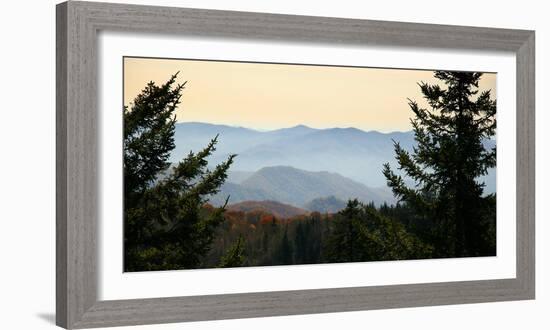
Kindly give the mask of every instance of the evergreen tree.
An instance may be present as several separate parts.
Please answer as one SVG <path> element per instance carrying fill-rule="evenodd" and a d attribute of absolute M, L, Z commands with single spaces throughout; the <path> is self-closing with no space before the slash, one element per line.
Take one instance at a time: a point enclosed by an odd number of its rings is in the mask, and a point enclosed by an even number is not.
<path fill-rule="evenodd" d="M 429 258 L 433 255 L 433 247 L 419 239 L 417 236 L 406 230 L 405 226 L 400 222 L 383 215 L 371 204 L 364 207 L 364 224 L 361 228 L 359 234 L 359 241 L 364 252 L 363 260 L 403 260 Z"/>
<path fill-rule="evenodd" d="M 220 268 L 231 267 L 239 267 L 244 265 L 246 260 L 245 251 L 245 239 L 240 235 L 236 242 L 228 249 L 226 254 L 222 258 L 219 266 Z"/>
<path fill-rule="evenodd" d="M 411 259 L 426 258 L 431 256 L 431 247 L 421 241 L 414 235 L 408 232 L 401 223 L 383 216 L 372 204 L 364 205 L 356 200 L 349 200 L 345 209 L 339 212 L 333 223 L 333 227 L 325 248 L 325 259 L 329 262 L 349 262 Z"/>
<path fill-rule="evenodd" d="M 495 255 L 495 241 L 490 237 L 495 225 L 494 196 L 484 196 L 484 184 L 479 182 L 480 177 L 487 174 L 488 169 L 496 166 L 496 149 L 485 150 L 484 142 L 494 136 L 496 128 L 496 101 L 492 100 L 490 91 L 479 92 L 478 86 L 482 73 L 437 71 L 434 76 L 444 83 L 445 87 L 423 83 L 418 84 L 430 109 L 420 107 L 417 102 L 409 100 L 409 105 L 416 117 L 411 120 L 417 144 L 412 152 L 408 152 L 395 142 L 395 151 L 399 171 L 415 181 L 415 187 L 409 187 L 401 175 L 393 172 L 389 165 L 385 163 L 383 172 L 395 195 L 414 209 L 430 229 L 429 237 L 435 248 L 436 257 Z"/>
<path fill-rule="evenodd" d="M 292 244 L 288 236 L 288 225 L 285 225 L 285 228 L 280 243 L 278 250 L 278 258 L 279 264 L 286 265 L 294 264 L 293 263 L 293 249 Z"/>
<path fill-rule="evenodd" d="M 269 245 L 269 241 L 268 232 L 264 230 L 263 233 L 263 235 L 261 241 L 261 250 L 263 254 L 266 254 L 268 251 Z"/>
<path fill-rule="evenodd" d="M 208 252 L 216 228 L 223 220 L 224 207 L 217 208 L 212 211 L 203 210 L 208 196 L 217 193 L 227 177 L 227 171 L 232 163 L 234 155 L 229 156 L 227 160 L 210 171 L 206 158 L 214 152 L 217 141 L 217 136 L 201 151 L 196 153 L 190 152 L 187 157 L 171 168 L 168 161 L 170 153 L 175 147 L 174 136 L 176 118 L 174 113 L 179 103 L 185 84 L 175 85 L 177 73 L 163 85 L 158 86 L 151 81 L 134 100 L 131 109 L 124 107 L 124 263 L 125 271 L 136 271 L 193 268 L 200 265 L 202 257 Z"/>
<path fill-rule="evenodd" d="M 294 236 L 295 247 L 294 252 L 294 264 L 305 264 L 318 263 L 319 261 L 320 231 L 315 231 L 316 224 L 314 219 L 309 218 L 307 219 L 300 220 L 292 227 L 295 227 Z"/>
<path fill-rule="evenodd" d="M 304 262 L 306 258 L 308 238 L 305 232 L 304 225 L 301 220 L 296 226 L 295 233 L 295 241 L 294 260 L 296 264 L 300 264 Z"/>
<path fill-rule="evenodd" d="M 324 253 L 328 262 L 347 262 L 362 261 L 364 251 L 359 246 L 358 237 L 358 233 L 361 229 L 361 214 L 362 210 L 361 205 L 357 199 L 348 201 L 346 208 L 340 211 L 334 221 L 331 230 Z"/>

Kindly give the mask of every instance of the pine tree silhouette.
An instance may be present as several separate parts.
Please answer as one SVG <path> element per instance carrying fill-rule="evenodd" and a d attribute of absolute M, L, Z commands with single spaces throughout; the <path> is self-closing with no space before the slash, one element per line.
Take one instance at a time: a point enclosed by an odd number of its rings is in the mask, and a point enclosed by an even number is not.
<path fill-rule="evenodd" d="M 218 137 L 214 137 L 203 150 L 196 153 L 190 152 L 185 159 L 171 166 L 168 160 L 171 152 L 174 148 L 175 111 L 179 103 L 185 84 L 175 85 L 177 73 L 164 84 L 158 87 L 153 81 L 149 83 L 134 100 L 131 109 L 124 106 L 124 271 L 138 271 L 195 268 L 201 264 L 201 259 L 209 250 L 216 228 L 224 219 L 225 206 L 206 211 L 204 205 L 208 200 L 208 196 L 217 193 L 227 177 L 227 172 L 233 161 L 234 155 L 230 155 L 226 161 L 218 165 L 213 169 L 209 169 L 206 158 L 214 152 Z"/>
<path fill-rule="evenodd" d="M 443 82 L 445 87 L 423 83 L 418 84 L 430 109 L 421 108 L 414 100 L 409 100 L 409 106 L 416 116 L 411 120 L 417 144 L 412 152 L 405 151 L 398 143 L 394 144 L 399 173 L 395 173 L 386 163 L 383 172 L 387 180 L 388 185 L 399 199 L 413 208 L 421 219 L 429 224 L 430 232 L 426 236 L 433 242 L 436 256 L 451 257 L 494 255 L 495 249 L 494 231 L 496 215 L 495 211 L 496 195 L 484 196 L 484 184 L 477 179 L 487 174 L 488 169 L 496 166 L 496 149 L 485 150 L 484 142 L 494 137 L 496 126 L 496 102 L 491 97 L 490 91 L 479 92 L 478 87 L 482 73 L 472 72 L 460 72 L 436 71 L 434 76 Z M 415 184 L 412 188 L 407 185 L 402 175 L 411 178 Z"/>

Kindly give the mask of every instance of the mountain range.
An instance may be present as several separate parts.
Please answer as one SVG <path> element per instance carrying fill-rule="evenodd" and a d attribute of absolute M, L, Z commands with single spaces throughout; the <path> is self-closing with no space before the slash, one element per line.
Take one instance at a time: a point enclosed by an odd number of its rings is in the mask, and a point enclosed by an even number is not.
<path fill-rule="evenodd" d="M 346 202 L 333 196 L 326 197 L 322 197 L 314 199 L 309 202 L 305 205 L 305 208 L 310 211 L 316 211 L 322 213 L 335 213 L 345 208 L 346 206 Z"/>
<path fill-rule="evenodd" d="M 225 204 L 225 200 L 229 197 L 229 204 L 239 203 L 245 201 L 275 201 L 303 208 L 311 204 L 312 200 L 331 196 L 345 201 L 356 198 L 367 203 L 372 201 L 377 204 L 385 202 L 394 203 L 395 199 L 388 188 L 372 188 L 336 173 L 324 171 L 316 172 L 302 170 L 287 166 L 276 166 L 261 168 L 239 183 L 231 182 L 225 183 L 218 194 L 211 197 L 210 203 L 217 206 Z"/>
<path fill-rule="evenodd" d="M 303 125 L 264 132 L 240 127 L 191 122 L 177 124 L 175 134 L 176 149 L 172 152 L 171 161 L 181 160 L 190 150 L 197 151 L 205 147 L 208 141 L 218 135 L 217 151 L 210 158 L 210 163 L 215 164 L 224 160 L 231 154 L 238 154 L 231 169 L 235 171 L 254 172 L 264 167 L 277 166 L 288 166 L 309 171 L 327 171 L 336 173 L 372 187 L 386 186 L 386 181 L 382 174 L 382 164 L 389 162 L 392 166 L 396 165 L 392 141 L 398 141 L 406 149 L 411 149 L 414 144 L 414 135 L 410 132 L 381 133 L 376 131 L 364 131 L 354 128 L 341 128 L 315 129 Z"/>
<path fill-rule="evenodd" d="M 262 201 L 271 200 L 303 208 L 314 199 L 333 197 L 346 201 L 350 196 L 368 202 L 373 201 L 378 204 L 382 202 L 394 203 L 395 199 L 386 185 L 386 180 L 382 173 L 382 165 L 388 162 L 393 169 L 397 168 L 394 149 L 394 141 L 399 143 L 406 150 L 412 151 L 415 144 L 413 131 L 384 133 L 373 131 L 365 131 L 355 128 L 335 128 L 317 129 L 302 125 L 269 131 L 261 131 L 248 128 L 195 122 L 176 123 L 175 134 L 175 149 L 170 156 L 173 163 L 185 157 L 191 150 L 196 152 L 203 149 L 211 139 L 218 135 L 216 150 L 208 159 L 211 167 L 225 160 L 231 154 L 238 154 L 231 167 L 228 178 L 220 193 L 212 198 L 213 204 L 222 204 L 226 196 L 230 195 L 230 204 L 250 200 Z M 491 169 L 488 175 L 482 179 L 486 184 L 485 193 L 496 192 L 496 171 Z M 495 140 L 486 140 L 485 145 L 487 149 L 495 146 Z"/>

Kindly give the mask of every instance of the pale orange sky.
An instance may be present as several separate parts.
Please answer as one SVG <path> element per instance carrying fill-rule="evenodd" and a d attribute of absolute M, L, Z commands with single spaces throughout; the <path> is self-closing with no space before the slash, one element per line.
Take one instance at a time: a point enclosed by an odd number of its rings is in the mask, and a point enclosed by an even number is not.
<path fill-rule="evenodd" d="M 354 127 L 366 130 L 376 130 L 384 132 L 410 130 L 412 113 L 407 104 L 407 97 L 425 105 L 417 82 L 437 83 L 432 71 L 414 70 L 280 64 L 137 58 L 125 57 L 124 62 L 124 104 L 128 106 L 148 82 L 153 81 L 160 85 L 168 80 L 171 75 L 179 70 L 178 83 L 187 82 L 176 116 L 179 122 L 204 122 L 260 129 L 272 129 L 295 126 L 301 124 L 317 128 L 340 127 Z M 480 90 L 492 89 L 492 96 L 496 99 L 496 74 L 483 74 L 480 84 Z"/>

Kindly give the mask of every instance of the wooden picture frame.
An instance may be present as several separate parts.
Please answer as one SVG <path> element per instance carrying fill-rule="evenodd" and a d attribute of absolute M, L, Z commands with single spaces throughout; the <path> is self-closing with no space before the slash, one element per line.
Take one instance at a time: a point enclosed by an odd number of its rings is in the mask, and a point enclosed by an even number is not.
<path fill-rule="evenodd" d="M 454 26 L 271 14 L 69 1 L 57 5 L 57 38 L 56 199 L 56 323 L 64 328 L 80 328 L 271 316 L 406 307 L 534 299 L 535 291 L 535 31 Z M 98 301 L 97 243 L 98 197 L 100 193 L 98 186 L 97 33 L 105 30 L 271 40 L 286 40 L 294 42 L 327 42 L 335 44 L 412 46 L 458 50 L 511 51 L 516 53 L 517 151 L 516 278 L 488 280 L 289 291 L 107 301 Z"/>

